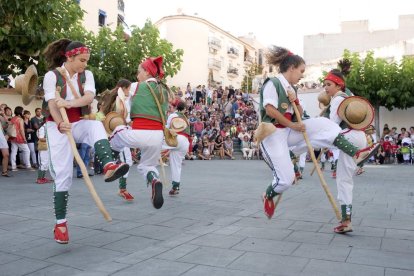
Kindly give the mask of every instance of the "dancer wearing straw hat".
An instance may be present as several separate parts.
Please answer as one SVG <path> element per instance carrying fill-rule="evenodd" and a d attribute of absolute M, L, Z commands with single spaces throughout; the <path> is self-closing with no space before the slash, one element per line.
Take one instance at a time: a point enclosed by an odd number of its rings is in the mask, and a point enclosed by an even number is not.
<path fill-rule="evenodd" d="M 130 91 L 131 95 L 131 111 L 130 116 L 132 120 L 131 127 L 127 126 L 117 126 L 110 137 L 111 145 L 115 151 L 121 151 L 124 147 L 133 148 L 139 148 L 141 151 L 141 159 L 137 167 L 139 173 L 147 182 L 152 188 L 151 200 L 154 208 L 158 209 L 162 207 L 164 201 L 162 193 L 162 183 L 159 178 L 159 174 L 156 168 L 160 157 L 164 135 L 163 130 L 164 126 L 162 122 L 167 110 L 169 97 L 172 97 L 171 93 L 166 85 L 161 82 L 164 76 L 164 72 L 162 66 L 164 59 L 160 56 L 155 58 L 147 58 L 139 65 L 137 74 L 138 82 L 132 83 Z M 160 110 L 157 105 L 157 101 L 161 103 Z"/>
<path fill-rule="evenodd" d="M 126 79 L 121 79 L 117 84 L 115 88 L 107 95 L 103 99 L 103 113 L 106 114 L 103 124 L 109 136 L 116 127 L 120 125 L 125 126 L 131 122 L 130 115 L 130 94 L 131 82 Z M 127 189 L 127 180 L 129 173 L 119 178 L 119 188 L 118 195 L 128 202 L 132 202 L 134 198 Z M 124 147 L 119 153 L 119 158 L 121 161 L 126 163 L 131 167 L 133 163 L 132 160 L 131 149 L 128 147 Z"/>
<path fill-rule="evenodd" d="M 294 85 L 298 83 L 303 76 L 306 67 L 303 58 L 290 52 L 290 51 L 284 48 L 274 46 L 269 51 L 267 55 L 268 63 L 279 67 L 280 74 L 273 78 L 266 80 L 260 92 L 260 111 L 262 122 L 266 122 L 275 125 L 276 130 L 262 140 L 261 145 L 263 154 L 272 170 L 273 176 L 273 181 L 267 188 L 263 196 L 264 212 L 269 219 L 274 215 L 275 205 L 273 199 L 275 196 L 284 192 L 293 184 L 295 176 L 292 163 L 290 162 L 289 147 L 297 156 L 309 149 L 302 133 L 306 131 L 310 144 L 314 147 L 319 148 L 336 146 L 344 151 L 348 154 L 353 157 L 354 162 L 359 163 L 363 162 L 373 154 L 372 149 L 368 148 L 362 150 L 351 143 L 340 133 L 341 129 L 338 125 L 326 118 L 321 117 L 308 119 L 300 123 L 295 122 L 293 107 L 293 102 L 298 105 L 299 113 L 304 113 L 298 102 Z"/>
<path fill-rule="evenodd" d="M 82 120 L 82 116 L 90 112 L 89 106 L 93 101 L 95 94 L 95 86 L 93 74 L 85 69 L 90 56 L 90 49 L 82 43 L 65 39 L 61 39 L 48 45 L 44 53 L 50 71 L 45 74 L 43 85 L 45 95 L 44 108 L 47 115 L 46 133 L 49 149 L 51 174 L 54 179 L 54 205 L 56 220 L 54 235 L 56 242 L 63 244 L 68 243 L 69 239 L 66 216 L 68 197 L 68 192 L 72 184 L 74 154 L 71 150 L 69 136 L 65 135 L 68 131 L 77 143 L 85 143 L 94 147 L 97 155 L 104 168 L 104 178 L 106 182 L 113 181 L 128 172 L 129 166 L 124 163 L 115 163 L 103 124 L 94 120 Z M 65 108 L 69 122 L 65 122 L 59 109 Z M 60 90 L 60 96 L 55 95 Z"/>
<path fill-rule="evenodd" d="M 326 94 L 332 98 L 331 103 L 324 116 L 337 124 L 343 129 L 341 133 L 351 142 L 355 145 L 361 148 L 367 146 L 367 141 L 364 130 L 371 124 L 374 118 L 374 110 L 368 101 L 360 97 L 352 96 L 348 96 L 345 92 L 345 82 L 343 73 L 337 69 L 333 69 L 324 77 L 324 85 Z M 341 207 L 341 221 L 338 226 L 334 228 L 334 232 L 341 233 L 352 232 L 351 216 L 352 212 L 353 177 L 357 169 L 357 166 L 350 156 L 340 150 L 338 158 L 336 180 L 337 184 L 338 196 L 337 197 Z M 375 147 L 379 144 L 375 144 L 370 147 Z"/>
<path fill-rule="evenodd" d="M 163 150 L 169 150 L 170 164 L 171 172 L 172 188 L 169 192 L 169 195 L 177 195 L 179 194 L 181 178 L 182 163 L 185 158 L 186 153 L 190 150 L 189 149 L 190 128 L 187 117 L 183 113 L 187 105 L 183 102 L 178 100 L 179 101 L 174 101 L 172 105 L 176 107 L 176 111 L 169 115 L 166 123 L 166 127 L 172 130 L 177 133 L 178 146 L 174 147 L 168 146 L 164 140 L 163 146 Z"/>

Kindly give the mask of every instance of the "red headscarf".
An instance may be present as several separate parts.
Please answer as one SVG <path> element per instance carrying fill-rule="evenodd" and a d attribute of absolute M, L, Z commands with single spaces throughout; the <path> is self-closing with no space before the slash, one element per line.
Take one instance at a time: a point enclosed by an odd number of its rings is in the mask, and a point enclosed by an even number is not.
<path fill-rule="evenodd" d="M 141 64 L 142 68 L 148 72 L 149 72 L 150 75 L 154 77 L 159 77 L 157 78 L 162 79 L 164 76 L 164 72 L 162 68 L 163 58 L 162 56 L 159 56 L 155 58 L 148 58 L 144 61 Z"/>
<path fill-rule="evenodd" d="M 345 83 L 343 79 L 330 72 L 329 72 L 324 79 L 325 80 L 329 80 L 340 86 L 341 88 L 345 88 Z"/>

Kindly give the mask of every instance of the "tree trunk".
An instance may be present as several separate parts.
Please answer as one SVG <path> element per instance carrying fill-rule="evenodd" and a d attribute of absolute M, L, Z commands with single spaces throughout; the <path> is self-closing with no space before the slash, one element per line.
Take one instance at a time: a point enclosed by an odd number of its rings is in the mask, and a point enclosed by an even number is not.
<path fill-rule="evenodd" d="M 381 129 L 380 128 L 380 116 L 379 112 L 380 108 L 379 104 L 374 105 L 375 117 L 374 121 L 375 121 L 376 136 L 378 143 L 380 140 L 380 136 L 383 134 L 379 132 L 383 130 Z"/>

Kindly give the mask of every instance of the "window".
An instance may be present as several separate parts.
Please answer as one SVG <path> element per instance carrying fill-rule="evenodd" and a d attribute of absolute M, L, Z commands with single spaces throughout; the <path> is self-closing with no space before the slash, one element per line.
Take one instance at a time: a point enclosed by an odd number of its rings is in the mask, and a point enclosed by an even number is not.
<path fill-rule="evenodd" d="M 105 11 L 99 10 L 99 14 L 98 21 L 99 26 L 105 26 L 106 22 L 106 16 L 107 16 Z"/>

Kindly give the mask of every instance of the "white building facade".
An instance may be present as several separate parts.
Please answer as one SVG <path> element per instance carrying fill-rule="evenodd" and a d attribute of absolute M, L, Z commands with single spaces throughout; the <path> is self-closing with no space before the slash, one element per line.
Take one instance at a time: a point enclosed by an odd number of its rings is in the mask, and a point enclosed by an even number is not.
<path fill-rule="evenodd" d="M 98 33 L 101 27 L 109 27 L 113 32 L 118 25 L 124 23 L 124 0 L 78 0 L 79 5 L 85 12 L 83 20 L 83 25 L 86 29 L 86 30 L 94 32 L 95 34 Z"/>
<path fill-rule="evenodd" d="M 175 49 L 183 49 L 184 53 L 183 60 L 180 71 L 173 77 L 168 80 L 168 84 L 183 88 L 185 88 L 189 82 L 193 88 L 198 85 L 227 86 L 232 86 L 235 88 L 240 88 L 245 74 L 246 67 L 255 63 L 258 52 L 254 47 L 223 30 L 208 21 L 198 17 L 183 15 L 174 15 L 165 17 L 155 23 L 160 32 L 160 36 L 172 43 Z"/>

